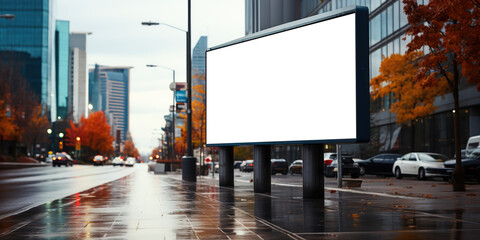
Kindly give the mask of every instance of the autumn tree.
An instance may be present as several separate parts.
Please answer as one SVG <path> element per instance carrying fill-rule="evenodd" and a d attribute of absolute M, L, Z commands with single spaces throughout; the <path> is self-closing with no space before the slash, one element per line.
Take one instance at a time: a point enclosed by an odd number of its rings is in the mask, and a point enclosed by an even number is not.
<path fill-rule="evenodd" d="M 475 84 L 480 91 L 480 74 L 479 70 L 480 58 L 480 5 L 478 0 L 431 0 L 425 5 L 419 5 L 416 0 L 403 0 L 405 5 L 404 10 L 407 15 L 410 26 L 406 34 L 413 36 L 408 46 L 408 52 L 416 51 L 426 47 L 428 52 L 419 62 L 420 70 L 415 78 L 425 87 L 432 89 L 437 87 L 442 81 L 446 81 L 453 95 L 454 103 L 454 118 L 455 140 L 456 166 L 452 177 L 453 191 L 465 191 L 464 171 L 462 167 L 461 156 L 459 107 L 459 83 L 462 76 L 466 78 L 469 83 Z"/>
<path fill-rule="evenodd" d="M 390 111 L 396 114 L 397 124 L 401 124 L 407 122 L 411 122 L 416 119 L 433 113 L 437 108 L 434 104 L 435 97 L 447 93 L 448 87 L 445 81 L 440 81 L 437 88 L 424 88 L 419 82 L 415 81 L 419 69 L 418 62 L 424 53 L 421 52 L 411 52 L 405 55 L 393 54 L 382 61 L 380 68 L 380 75 L 372 79 L 370 83 L 372 90 L 372 96 L 373 100 L 393 94 L 394 103 L 390 106 Z"/>
<path fill-rule="evenodd" d="M 138 149 L 135 146 L 132 140 L 126 140 L 124 144 L 124 149 L 122 154 L 126 157 L 130 157 L 129 156 L 137 158 L 139 155 Z"/>
<path fill-rule="evenodd" d="M 65 144 L 70 146 L 74 146 L 76 142 L 76 138 L 80 137 L 81 141 L 82 151 L 86 148 L 88 158 L 92 157 L 97 154 L 104 155 L 110 155 L 114 153 L 113 144 L 114 139 L 111 133 L 111 128 L 108 123 L 105 114 L 101 111 L 91 113 L 87 118 L 82 116 L 77 126 L 73 121 L 70 121 L 70 128 L 66 128 L 66 135 Z"/>

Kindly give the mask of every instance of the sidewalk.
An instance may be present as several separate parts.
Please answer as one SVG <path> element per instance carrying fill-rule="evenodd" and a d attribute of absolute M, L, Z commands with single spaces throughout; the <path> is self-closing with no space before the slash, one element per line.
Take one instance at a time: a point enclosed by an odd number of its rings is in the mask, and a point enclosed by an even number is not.
<path fill-rule="evenodd" d="M 146 167 L 140 166 L 133 174 L 109 183 L 38 207 L 18 215 L 2 220 L 0 227 L 0 238 L 11 239 L 23 238 L 32 239 L 83 239 L 87 238 L 112 239 L 375 239 L 476 239 L 480 231 L 480 210 L 478 194 L 473 191 L 459 194 L 451 192 L 447 185 L 439 184 L 435 187 L 420 184 L 409 187 L 397 186 L 406 191 L 427 193 L 427 188 L 441 189 L 437 194 L 427 197 L 398 197 L 388 192 L 386 196 L 369 193 L 379 188 L 382 183 L 363 183 L 359 193 L 328 187 L 325 192 L 325 201 L 302 200 L 302 187 L 272 185 L 271 195 L 253 193 L 253 183 L 236 181 L 234 188 L 218 188 L 218 181 L 209 177 L 199 177 L 196 183 L 182 183 L 180 174 L 155 175 L 146 172 Z M 398 190 L 397 195 L 408 196 L 408 192 L 402 193 Z"/>

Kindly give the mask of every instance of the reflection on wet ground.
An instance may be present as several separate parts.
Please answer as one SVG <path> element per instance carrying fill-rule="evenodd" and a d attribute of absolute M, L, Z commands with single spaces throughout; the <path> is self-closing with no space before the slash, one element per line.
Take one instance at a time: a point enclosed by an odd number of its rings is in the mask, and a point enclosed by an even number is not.
<path fill-rule="evenodd" d="M 201 179 L 196 183 L 187 183 L 180 181 L 180 177 L 175 175 L 157 175 L 149 174 L 142 169 L 119 180 L 42 205 L 17 215 L 0 220 L 0 238 L 11 239 L 79 239 L 97 238 L 118 239 L 375 239 L 476 239 L 480 231 L 480 209 L 478 201 L 473 205 L 470 199 L 459 198 L 445 199 L 402 199 L 335 191 L 325 191 L 325 201 L 301 199 L 302 188 L 272 186 L 272 194 L 254 194 L 252 184 L 236 182 L 235 188 L 219 188 L 214 181 Z"/>

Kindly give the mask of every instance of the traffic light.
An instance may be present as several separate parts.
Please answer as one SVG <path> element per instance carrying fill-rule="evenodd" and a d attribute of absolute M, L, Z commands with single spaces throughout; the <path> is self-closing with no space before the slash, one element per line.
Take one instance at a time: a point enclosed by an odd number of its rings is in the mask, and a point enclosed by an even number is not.
<path fill-rule="evenodd" d="M 63 150 L 63 141 L 60 141 L 59 144 L 59 150 Z"/>

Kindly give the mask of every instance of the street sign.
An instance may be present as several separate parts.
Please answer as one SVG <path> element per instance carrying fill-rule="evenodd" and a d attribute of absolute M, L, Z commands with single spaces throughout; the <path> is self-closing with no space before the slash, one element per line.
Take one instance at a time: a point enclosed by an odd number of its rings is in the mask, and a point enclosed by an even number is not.
<path fill-rule="evenodd" d="M 175 138 L 180 138 L 181 136 L 181 128 L 176 127 L 175 130 Z"/>
<path fill-rule="evenodd" d="M 176 91 L 175 94 L 176 102 L 185 103 L 187 102 L 187 95 L 186 90 L 179 90 L 181 91 Z"/>
<path fill-rule="evenodd" d="M 186 104 L 181 102 L 177 102 L 176 105 L 176 110 L 177 112 L 181 112 L 185 110 L 186 110 L 186 106 L 187 106 Z"/>
<path fill-rule="evenodd" d="M 186 83 L 184 82 L 172 82 L 169 86 L 170 90 L 173 91 L 185 90 L 186 88 Z"/>

